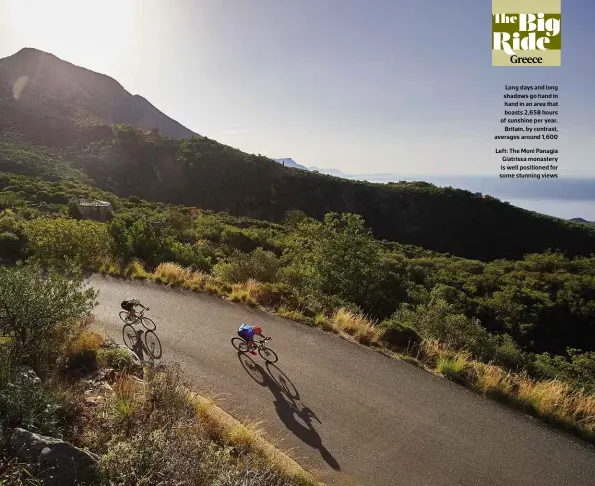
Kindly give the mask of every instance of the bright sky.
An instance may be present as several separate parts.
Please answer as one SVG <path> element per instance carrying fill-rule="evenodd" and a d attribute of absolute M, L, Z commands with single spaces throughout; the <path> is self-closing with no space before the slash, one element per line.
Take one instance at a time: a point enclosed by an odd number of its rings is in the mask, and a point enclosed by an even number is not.
<path fill-rule="evenodd" d="M 560 128 L 561 174 L 593 175 L 595 100 L 593 93 L 595 34 L 591 21 L 595 15 L 594 0 L 563 0 L 562 68 L 492 68 L 490 40 L 491 1 L 487 0 L 400 0 L 101 0 L 1 0 L 0 58 L 10 55 L 25 47 L 36 47 L 68 61 L 114 77 L 131 93 L 142 95 L 161 110 L 194 131 L 249 152 L 275 157 L 291 157 L 303 165 L 339 169 L 348 173 L 395 172 L 405 174 L 497 174 L 501 162 L 494 153 L 503 107 L 504 84 L 559 84 L 561 105 Z"/>

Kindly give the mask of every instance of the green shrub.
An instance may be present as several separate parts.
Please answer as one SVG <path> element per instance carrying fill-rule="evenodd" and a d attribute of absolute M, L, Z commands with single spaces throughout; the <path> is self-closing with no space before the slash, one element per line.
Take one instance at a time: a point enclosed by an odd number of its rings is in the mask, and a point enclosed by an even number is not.
<path fill-rule="evenodd" d="M 78 320 L 89 315 L 96 303 L 97 293 L 92 289 L 84 287 L 84 276 L 80 269 L 68 263 L 62 270 L 53 269 L 45 270 L 38 264 L 27 264 L 18 263 L 13 267 L 0 269 L 0 308 L 3 314 L 3 332 L 12 337 L 17 356 L 31 365 L 40 376 L 48 372 L 47 367 L 55 363 L 67 341 L 74 338 L 73 333 L 82 333 L 83 325 L 78 325 Z"/>
<path fill-rule="evenodd" d="M 129 352 L 128 352 L 119 348 L 102 348 L 97 351 L 97 360 L 102 367 L 112 368 L 116 370 L 125 371 L 131 370 L 135 367 L 135 363 Z"/>
<path fill-rule="evenodd" d="M 78 220 L 82 219 L 83 217 L 82 213 L 79 206 L 76 202 L 77 201 L 70 201 L 68 204 L 68 215 L 72 218 Z"/>
<path fill-rule="evenodd" d="M 453 356 L 442 356 L 438 357 L 436 365 L 436 371 L 446 377 L 455 381 L 460 381 L 464 380 L 466 368 L 468 364 L 468 356 L 461 353 L 459 353 Z"/>
<path fill-rule="evenodd" d="M 470 319 L 463 315 L 457 313 L 453 307 L 441 298 L 435 298 L 428 303 L 415 306 L 402 306 L 395 314 L 392 319 L 410 328 L 416 329 L 422 338 L 435 339 L 456 348 L 475 348 L 481 340 L 487 338 L 488 334 L 486 330 L 482 328 L 478 320 Z"/>
<path fill-rule="evenodd" d="M 196 238 L 199 240 L 207 240 L 213 242 L 219 242 L 224 228 L 223 222 L 218 221 L 216 217 L 211 215 L 201 214 L 195 222 L 195 228 Z"/>
<path fill-rule="evenodd" d="M 486 348 L 493 347 L 493 357 L 487 351 L 479 354 L 487 361 L 493 361 L 508 369 L 515 370 L 519 370 L 528 366 L 531 364 L 531 359 L 529 355 L 521 350 L 521 348 L 514 341 L 510 335 L 506 334 L 500 335 L 491 335 L 489 338 L 490 343 L 485 346 Z"/>
<path fill-rule="evenodd" d="M 11 261 L 15 261 L 24 257 L 26 253 L 27 240 L 23 223 L 13 216 L 0 217 L 0 259 L 6 259 Z"/>
<path fill-rule="evenodd" d="M 28 383 L 11 384 L 0 392 L 0 424 L 6 429 L 20 427 L 42 435 L 61 436 L 64 424 L 63 420 L 64 414 L 64 409 L 57 395 L 41 386 Z"/>
<path fill-rule="evenodd" d="M 285 225 L 291 228 L 297 228 L 300 223 L 308 219 L 307 215 L 304 211 L 300 210 L 289 210 L 285 213 L 284 222 Z"/>
<path fill-rule="evenodd" d="M 51 198 L 50 194 L 48 192 L 44 191 L 39 191 L 35 196 L 36 201 L 41 202 L 49 202 Z"/>
<path fill-rule="evenodd" d="M 5 336 L 0 336 L 0 389 L 4 388 L 9 383 L 13 376 L 17 365 L 17 359 L 14 352 L 15 350 L 13 343 L 13 338 Z"/>
<path fill-rule="evenodd" d="M 259 247 L 261 243 L 252 239 L 246 232 L 232 226 L 228 226 L 222 231 L 220 239 L 221 243 L 228 245 L 233 248 L 246 253 L 252 252 Z"/>
<path fill-rule="evenodd" d="M 174 262 L 182 266 L 191 268 L 196 271 L 209 272 L 212 267 L 212 262 L 215 257 L 214 253 L 210 247 L 206 245 L 199 245 L 187 243 L 182 243 L 172 238 L 167 240 L 165 252 L 159 257 L 159 263 L 166 262 Z"/>
<path fill-rule="evenodd" d="M 257 291 L 254 296 L 258 303 L 263 306 L 269 308 L 276 308 L 282 305 L 293 306 L 297 305 L 297 300 L 293 289 L 285 284 L 275 283 L 264 283 L 259 286 Z"/>
<path fill-rule="evenodd" d="M 258 248 L 248 254 L 236 252 L 225 262 L 220 262 L 215 265 L 213 269 L 214 275 L 218 278 L 229 283 L 242 283 L 252 279 L 261 282 L 274 282 L 281 263 L 274 253 Z"/>
<path fill-rule="evenodd" d="M 543 379 L 557 379 L 568 383 L 577 387 L 584 387 L 589 393 L 595 393 L 595 352 L 586 352 L 574 349 L 567 349 L 567 356 L 554 356 L 548 353 L 543 353 L 535 356 L 535 360 L 533 364 L 534 373 L 539 377 Z"/>
<path fill-rule="evenodd" d="M 406 323 L 399 322 L 393 319 L 394 320 L 383 321 L 380 325 L 381 329 L 383 329 L 382 341 L 398 349 L 412 348 L 419 345 L 421 342 L 421 337 L 415 329 Z"/>
<path fill-rule="evenodd" d="M 37 218 L 26 224 L 26 233 L 29 239 L 29 247 L 32 254 L 42 261 L 49 264 L 62 261 L 67 257 L 72 259 L 84 266 L 92 268 L 110 255 L 111 239 L 106 224 L 88 220 L 76 220 L 59 218 L 55 219 Z"/>

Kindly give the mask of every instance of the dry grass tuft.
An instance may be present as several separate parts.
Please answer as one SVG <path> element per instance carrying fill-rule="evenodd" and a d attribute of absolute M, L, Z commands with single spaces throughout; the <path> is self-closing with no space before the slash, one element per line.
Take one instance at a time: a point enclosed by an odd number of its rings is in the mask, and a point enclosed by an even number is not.
<path fill-rule="evenodd" d="M 134 279 L 147 279 L 151 277 L 150 273 L 146 271 L 142 263 L 137 260 L 132 261 L 125 270 L 125 274 L 129 276 Z"/>
<path fill-rule="evenodd" d="M 101 274 L 106 275 L 115 276 L 119 276 L 123 274 L 122 269 L 114 262 L 110 259 L 104 257 L 101 261 L 97 267 L 97 269 Z"/>
<path fill-rule="evenodd" d="M 71 342 L 67 344 L 65 352 L 66 356 L 71 356 L 79 354 L 86 351 L 97 351 L 105 341 L 102 335 L 96 332 L 87 330 L 83 332 Z"/>
<path fill-rule="evenodd" d="M 158 265 L 154 272 L 154 276 L 171 285 L 182 285 L 184 282 L 192 280 L 192 271 L 178 264 L 169 262 L 167 263 L 162 263 Z"/>
<path fill-rule="evenodd" d="M 314 325 L 326 331 L 332 332 L 336 332 L 336 330 L 333 326 L 333 324 L 323 313 L 319 313 L 315 316 L 314 321 Z"/>
<path fill-rule="evenodd" d="M 436 370 L 439 373 L 451 379 L 458 380 L 465 378 L 465 373 L 470 364 L 470 355 L 462 350 L 449 356 L 445 355 L 439 357 L 437 361 Z"/>
<path fill-rule="evenodd" d="M 125 374 L 121 374 L 113 385 L 114 395 L 112 403 L 112 413 L 117 423 L 123 423 L 129 425 L 138 409 L 140 407 L 141 391 L 139 384 L 133 377 Z"/>
<path fill-rule="evenodd" d="M 255 298 L 259 295 L 262 287 L 262 284 L 254 279 L 249 279 L 248 281 L 241 283 L 237 283 L 232 285 L 232 289 L 235 293 L 236 291 L 240 292 L 245 292 L 252 297 Z"/>
<path fill-rule="evenodd" d="M 595 396 L 573 388 L 569 385 L 558 380 L 538 381 L 532 379 L 525 374 L 508 372 L 498 366 L 471 360 L 469 354 L 463 351 L 456 351 L 434 340 L 424 340 L 420 347 L 418 357 L 427 365 L 444 375 L 462 381 L 468 386 L 486 395 L 514 404 L 546 421 L 576 432 L 580 435 L 593 441 L 595 437 Z"/>
<path fill-rule="evenodd" d="M 213 295 L 219 295 L 222 293 L 220 288 L 218 285 L 214 285 L 209 283 L 207 283 L 204 288 L 205 292 L 206 292 Z"/>
<path fill-rule="evenodd" d="M 248 305 L 255 308 L 258 304 L 256 300 L 246 291 L 239 290 L 235 290 L 230 294 L 229 299 L 233 302 L 240 302 Z"/>
<path fill-rule="evenodd" d="M 241 451 L 253 451 L 256 444 L 261 437 L 262 431 L 260 427 L 260 422 L 255 421 L 250 423 L 238 423 L 230 424 L 223 428 L 223 438 L 226 444 L 234 447 Z"/>
<path fill-rule="evenodd" d="M 332 324 L 335 329 L 346 333 L 356 338 L 356 340 L 362 344 L 379 344 L 382 336 L 382 330 L 377 327 L 373 322 L 364 316 L 356 314 L 345 309 L 338 309 L 332 317 Z"/>
<path fill-rule="evenodd" d="M 524 408 L 535 413 L 540 417 L 547 419 L 552 422 L 561 424 L 567 427 L 574 428 L 591 437 L 595 432 L 595 396 L 586 394 L 581 390 L 577 390 L 562 382 L 555 380 L 551 380 L 539 382 L 534 381 L 525 376 L 518 376 L 516 382 L 517 393 L 515 397 L 518 403 Z"/>
<path fill-rule="evenodd" d="M 492 364 L 485 364 L 474 360 L 471 364 L 472 371 L 471 376 L 472 383 L 474 388 L 487 395 L 491 395 L 499 397 L 506 397 L 512 395 L 514 388 L 514 376 L 499 367 Z"/>
<path fill-rule="evenodd" d="M 297 322 L 304 322 L 306 319 L 304 315 L 299 311 L 290 309 L 284 306 L 280 306 L 275 310 L 275 314 L 279 315 L 281 317 L 293 320 Z"/>

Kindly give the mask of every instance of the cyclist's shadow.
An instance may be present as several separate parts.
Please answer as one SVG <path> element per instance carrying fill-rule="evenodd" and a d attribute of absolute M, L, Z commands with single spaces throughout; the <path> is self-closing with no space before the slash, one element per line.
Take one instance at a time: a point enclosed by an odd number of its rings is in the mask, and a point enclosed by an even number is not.
<path fill-rule="evenodd" d="M 324 447 L 320 436 L 314 428 L 312 418 L 321 424 L 320 420 L 311 409 L 301 404 L 299 393 L 289 378 L 275 365 L 267 362 L 265 370 L 246 354 L 238 352 L 238 357 L 243 366 L 250 376 L 259 384 L 268 388 L 273 394 L 275 399 L 274 404 L 278 416 L 290 431 L 308 445 L 319 450 L 320 454 L 330 467 L 338 471 L 341 467 L 330 452 Z"/>

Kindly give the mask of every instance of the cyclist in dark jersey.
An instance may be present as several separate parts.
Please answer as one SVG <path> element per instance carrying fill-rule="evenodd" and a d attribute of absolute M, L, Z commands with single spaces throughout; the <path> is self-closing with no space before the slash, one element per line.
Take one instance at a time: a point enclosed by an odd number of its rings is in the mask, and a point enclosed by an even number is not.
<path fill-rule="evenodd" d="M 140 307 L 144 309 L 148 310 L 148 308 L 142 305 L 138 299 L 134 298 L 128 298 L 121 303 L 121 307 L 129 313 L 128 317 L 132 319 L 136 318 L 135 306 L 136 307 Z"/>

